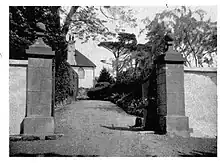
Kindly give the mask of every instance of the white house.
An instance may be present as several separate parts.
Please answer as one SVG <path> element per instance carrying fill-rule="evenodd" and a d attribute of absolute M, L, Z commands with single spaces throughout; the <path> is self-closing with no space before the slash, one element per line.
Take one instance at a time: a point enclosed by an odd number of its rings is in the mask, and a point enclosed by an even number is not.
<path fill-rule="evenodd" d="M 94 86 L 95 76 L 95 71 L 96 65 L 90 60 L 85 56 L 77 50 L 76 51 L 74 37 L 70 35 L 67 35 L 68 46 L 68 50 L 67 61 L 78 74 L 79 80 L 79 88 L 81 87 L 86 88 L 90 88 Z"/>

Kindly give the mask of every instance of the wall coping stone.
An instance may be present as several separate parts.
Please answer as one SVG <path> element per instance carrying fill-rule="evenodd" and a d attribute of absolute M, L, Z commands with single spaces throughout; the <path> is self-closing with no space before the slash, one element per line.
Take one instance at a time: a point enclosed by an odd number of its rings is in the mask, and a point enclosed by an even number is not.
<path fill-rule="evenodd" d="M 185 67 L 184 65 L 184 72 L 208 72 L 212 73 L 210 72 L 217 73 L 217 68 L 213 68 L 207 67 L 203 68 L 205 67 Z"/>
<path fill-rule="evenodd" d="M 21 60 L 9 59 L 9 65 L 12 66 L 20 66 L 18 65 L 23 66 L 27 66 L 28 64 L 28 60 Z"/>
<path fill-rule="evenodd" d="M 95 69 L 95 67 L 89 66 L 76 65 L 69 65 L 72 67 L 76 67 L 89 68 Z"/>

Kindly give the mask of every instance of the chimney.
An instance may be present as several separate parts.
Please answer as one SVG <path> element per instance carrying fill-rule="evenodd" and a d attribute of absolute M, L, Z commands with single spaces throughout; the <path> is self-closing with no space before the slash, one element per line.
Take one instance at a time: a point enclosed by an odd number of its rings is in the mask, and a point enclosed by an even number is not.
<path fill-rule="evenodd" d="M 68 43 L 68 45 L 67 58 L 67 62 L 71 65 L 76 65 L 75 54 L 75 45 L 74 36 L 73 35 L 69 33 L 69 35 L 68 33 L 66 39 Z"/>

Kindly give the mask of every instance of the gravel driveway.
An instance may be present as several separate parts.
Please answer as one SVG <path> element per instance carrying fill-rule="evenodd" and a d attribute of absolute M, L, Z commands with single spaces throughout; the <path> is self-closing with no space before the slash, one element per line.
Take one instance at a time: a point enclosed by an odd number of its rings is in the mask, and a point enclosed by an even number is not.
<path fill-rule="evenodd" d="M 22 141 L 10 142 L 10 156 L 95 156 L 152 156 L 158 157 L 159 156 L 217 156 L 217 140 L 209 138 L 192 138 L 187 139 L 179 137 L 171 138 L 165 135 L 157 135 L 152 132 L 140 131 L 132 131 L 128 126 L 134 125 L 135 117 L 127 114 L 113 103 L 106 101 L 91 101 L 87 100 L 85 101 L 78 101 L 73 104 L 69 105 L 62 109 L 57 110 L 55 115 L 56 123 L 56 133 L 62 133 L 65 135 L 59 139 L 55 140 Z"/>

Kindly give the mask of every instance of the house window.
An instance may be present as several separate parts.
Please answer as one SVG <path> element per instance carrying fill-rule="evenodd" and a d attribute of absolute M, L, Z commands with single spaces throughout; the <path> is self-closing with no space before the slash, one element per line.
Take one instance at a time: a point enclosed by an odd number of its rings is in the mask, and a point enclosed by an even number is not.
<path fill-rule="evenodd" d="M 78 75 L 79 79 L 84 79 L 85 77 L 85 72 L 83 68 L 81 66 L 78 70 Z"/>

